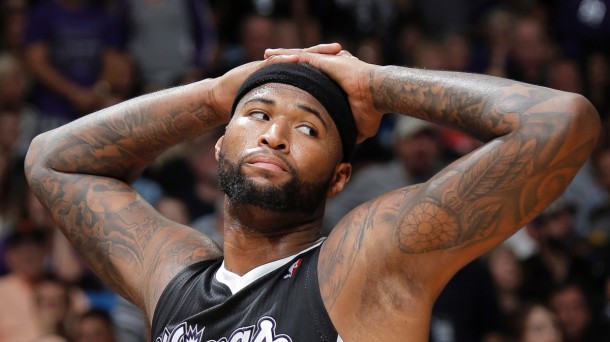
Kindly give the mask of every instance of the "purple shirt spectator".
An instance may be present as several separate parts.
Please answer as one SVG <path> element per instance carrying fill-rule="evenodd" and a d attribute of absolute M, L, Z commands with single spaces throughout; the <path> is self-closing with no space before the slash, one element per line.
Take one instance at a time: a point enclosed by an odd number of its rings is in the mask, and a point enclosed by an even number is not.
<path fill-rule="evenodd" d="M 121 43 L 121 35 L 117 25 L 115 25 L 107 11 L 90 1 L 83 1 L 82 5 L 69 8 L 63 5 L 57 0 L 45 0 L 35 7 L 30 14 L 24 38 L 26 48 L 31 45 L 42 42 L 46 43 L 48 47 L 50 63 L 65 77 L 77 84 L 84 87 L 92 87 L 98 79 L 102 70 L 104 49 L 108 47 L 119 48 Z M 38 84 L 33 95 L 33 100 L 43 114 L 61 119 L 72 120 L 83 114 L 78 112 L 67 100 L 51 89 L 42 84 Z"/>

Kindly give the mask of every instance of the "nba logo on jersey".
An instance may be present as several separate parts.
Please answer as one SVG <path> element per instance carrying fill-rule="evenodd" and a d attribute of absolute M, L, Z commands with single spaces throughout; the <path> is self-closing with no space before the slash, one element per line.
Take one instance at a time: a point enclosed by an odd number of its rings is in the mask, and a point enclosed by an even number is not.
<path fill-rule="evenodd" d="M 302 258 L 300 258 L 291 265 L 287 271 L 283 278 L 284 279 L 290 278 L 294 276 L 298 268 L 301 264 L 302 262 Z"/>

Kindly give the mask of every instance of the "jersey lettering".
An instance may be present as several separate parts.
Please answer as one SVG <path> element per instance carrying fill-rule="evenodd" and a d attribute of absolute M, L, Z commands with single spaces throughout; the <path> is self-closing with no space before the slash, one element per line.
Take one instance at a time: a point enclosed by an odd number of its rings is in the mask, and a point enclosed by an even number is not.
<path fill-rule="evenodd" d="M 260 318 L 256 325 L 235 329 L 228 339 L 226 337 L 216 340 L 206 340 L 206 342 L 293 342 L 289 336 L 282 334 L 276 334 L 275 330 L 276 326 L 276 321 L 271 317 L 265 316 Z M 204 333 L 205 327 L 198 331 L 197 325 L 191 326 L 186 321 L 174 327 L 171 331 L 165 327 L 163 334 L 154 341 L 157 342 L 203 342 Z"/>

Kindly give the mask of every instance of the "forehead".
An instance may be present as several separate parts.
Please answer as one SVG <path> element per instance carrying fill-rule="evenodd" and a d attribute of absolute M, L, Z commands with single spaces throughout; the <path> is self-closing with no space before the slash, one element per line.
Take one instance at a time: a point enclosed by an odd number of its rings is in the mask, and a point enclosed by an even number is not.
<path fill-rule="evenodd" d="M 275 105 L 290 106 L 306 105 L 319 112 L 327 122 L 333 122 L 327 110 L 316 98 L 306 91 L 295 86 L 281 83 L 267 83 L 253 89 L 241 98 L 237 106 L 237 110 L 249 101 L 256 99 L 267 100 L 271 100 Z"/>

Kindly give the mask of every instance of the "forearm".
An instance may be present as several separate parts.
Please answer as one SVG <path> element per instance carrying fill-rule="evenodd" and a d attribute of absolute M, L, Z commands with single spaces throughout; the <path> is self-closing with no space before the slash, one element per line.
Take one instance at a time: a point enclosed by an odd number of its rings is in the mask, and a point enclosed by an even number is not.
<path fill-rule="evenodd" d="M 413 69 L 393 66 L 376 68 L 372 70 L 370 89 L 375 107 L 382 112 L 398 112 L 462 130 L 481 140 L 486 141 L 509 133 L 521 127 L 524 114 L 528 113 L 532 107 L 543 103 L 547 106 L 553 106 L 553 98 L 568 95 L 562 92 L 551 89 L 487 75 Z"/>
<path fill-rule="evenodd" d="M 218 113 L 212 109 L 212 103 L 209 94 L 213 80 L 205 80 L 188 85 L 138 97 L 113 106 L 82 118 L 38 137 L 31 148 L 32 155 L 39 155 L 38 165 L 61 172 L 88 174 L 111 177 L 130 182 L 136 179 L 141 171 L 164 150 L 171 146 L 191 139 L 214 127 L 226 122 L 228 118 L 227 113 Z"/>

